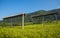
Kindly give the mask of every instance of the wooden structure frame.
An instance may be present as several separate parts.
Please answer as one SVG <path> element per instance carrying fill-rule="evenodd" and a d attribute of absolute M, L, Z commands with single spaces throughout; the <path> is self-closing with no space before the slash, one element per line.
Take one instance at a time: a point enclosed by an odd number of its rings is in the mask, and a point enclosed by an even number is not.
<path fill-rule="evenodd" d="M 16 15 L 8 17 L 3 18 L 4 23 L 7 22 L 10 26 L 11 27 L 15 24 L 23 26 L 22 27 L 23 30 L 24 28 L 24 18 L 25 14 L 18 14 L 20 15 Z M 17 22 L 17 23 L 16 24 L 16 22 Z"/>
<path fill-rule="evenodd" d="M 42 20 L 41 24 L 42 22 L 42 26 L 46 20 L 47 15 L 49 17 L 50 16 L 51 18 L 51 15 L 57 23 L 57 18 L 58 20 L 57 15 L 59 13 L 55 12 L 52 12 L 54 13 L 49 13 L 43 14 L 35 15 L 31 16 L 33 20 L 34 21 L 35 19 L 33 18 L 36 18 L 37 19 L 41 17 L 42 17 L 41 21 Z M 54 16 L 55 17 L 53 17 L 53 16 Z M 37 21 L 37 20 L 36 19 L 36 21 Z M 34 23 L 34 22 L 33 22 L 33 23 Z"/>

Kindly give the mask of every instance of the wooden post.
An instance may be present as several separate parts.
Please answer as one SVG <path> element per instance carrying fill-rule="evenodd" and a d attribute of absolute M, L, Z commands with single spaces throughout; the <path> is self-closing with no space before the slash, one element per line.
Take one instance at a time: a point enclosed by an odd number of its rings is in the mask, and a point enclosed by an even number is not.
<path fill-rule="evenodd" d="M 35 19 L 31 17 L 32 23 L 33 24 L 34 23 L 33 19 Z"/>
<path fill-rule="evenodd" d="M 12 19 L 11 17 L 11 19 L 11 22 L 10 27 L 12 27 L 12 22 L 13 24 Z"/>
<path fill-rule="evenodd" d="M 42 18 L 42 25 L 44 25 L 44 15 Z"/>
<path fill-rule="evenodd" d="M 55 21 L 56 19 L 56 25 L 57 23 L 57 14 L 55 14 L 55 19 L 56 17 Z"/>
<path fill-rule="evenodd" d="M 5 25 L 5 21 L 3 19 L 2 23 L 2 27 L 6 26 Z"/>
<path fill-rule="evenodd" d="M 24 29 L 24 12 L 22 15 L 22 29 Z"/>

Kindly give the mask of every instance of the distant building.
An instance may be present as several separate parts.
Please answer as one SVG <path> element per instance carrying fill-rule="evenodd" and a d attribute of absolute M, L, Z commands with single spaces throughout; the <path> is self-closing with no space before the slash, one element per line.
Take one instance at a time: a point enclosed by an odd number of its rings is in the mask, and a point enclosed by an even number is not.
<path fill-rule="evenodd" d="M 54 21 L 57 22 L 57 20 L 60 20 L 60 13 L 56 12 L 51 12 L 49 13 L 50 12 L 42 14 L 34 15 L 33 14 L 32 18 L 33 23 L 39 23 L 50 22 Z"/>
<path fill-rule="evenodd" d="M 8 25 L 21 25 L 22 24 L 22 16 L 23 14 L 19 14 L 19 15 L 14 15 L 15 16 L 5 17 L 5 18 L 3 18 L 4 24 L 8 24 Z M 30 22 L 27 19 L 29 18 L 26 17 L 28 15 L 24 14 L 25 16 L 24 16 L 24 22 Z M 26 20 L 25 19 L 26 19 Z"/>

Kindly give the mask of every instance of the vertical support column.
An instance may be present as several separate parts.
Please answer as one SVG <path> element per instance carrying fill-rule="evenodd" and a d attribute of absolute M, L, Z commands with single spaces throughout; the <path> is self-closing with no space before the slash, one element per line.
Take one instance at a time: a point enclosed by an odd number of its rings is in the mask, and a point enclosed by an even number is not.
<path fill-rule="evenodd" d="M 41 23 L 40 16 L 39 18 L 39 23 Z"/>
<path fill-rule="evenodd" d="M 5 22 L 3 18 L 2 25 L 3 28 L 5 26 Z"/>
<path fill-rule="evenodd" d="M 40 25 L 42 22 L 41 16 L 40 15 L 39 19 Z"/>
<path fill-rule="evenodd" d="M 38 16 L 38 25 L 40 22 L 40 20 Z"/>
<path fill-rule="evenodd" d="M 10 18 L 11 22 L 10 27 L 12 27 L 12 18 Z"/>
<path fill-rule="evenodd" d="M 31 16 L 32 25 L 34 22 L 32 17 Z"/>
<path fill-rule="evenodd" d="M 22 15 L 22 29 L 24 29 L 24 12 Z"/>
<path fill-rule="evenodd" d="M 42 18 L 42 25 L 44 25 L 44 15 Z"/>
<path fill-rule="evenodd" d="M 55 14 L 55 19 L 56 17 L 55 21 L 56 19 L 56 25 L 57 23 L 57 14 Z"/>

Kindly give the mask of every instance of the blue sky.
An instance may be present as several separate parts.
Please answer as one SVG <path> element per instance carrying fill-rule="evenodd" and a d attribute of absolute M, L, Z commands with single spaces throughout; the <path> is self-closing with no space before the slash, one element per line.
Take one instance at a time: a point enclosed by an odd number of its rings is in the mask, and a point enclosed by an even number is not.
<path fill-rule="evenodd" d="M 0 0 L 0 19 L 1 19 L 7 16 L 18 14 L 23 13 L 21 12 L 29 13 L 39 10 L 49 10 L 53 9 L 60 8 L 60 0 Z"/>

